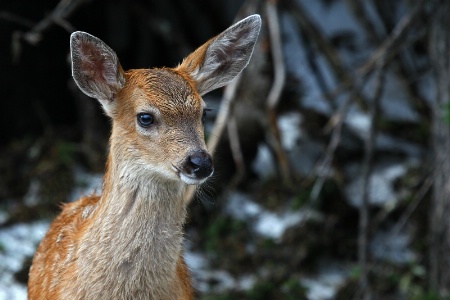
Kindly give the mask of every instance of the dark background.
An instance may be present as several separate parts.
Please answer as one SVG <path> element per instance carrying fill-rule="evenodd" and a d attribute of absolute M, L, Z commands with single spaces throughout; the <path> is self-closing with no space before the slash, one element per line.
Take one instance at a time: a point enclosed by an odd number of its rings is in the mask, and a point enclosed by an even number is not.
<path fill-rule="evenodd" d="M 238 83 L 230 113 L 224 121 L 225 128 L 222 135 L 215 134 L 213 121 L 219 111 L 224 88 L 204 97 L 213 110 L 206 121 L 206 138 L 220 137 L 215 152 L 215 176 L 190 203 L 187 230 L 187 253 L 198 255 L 204 263 L 192 268 L 200 299 L 447 299 L 450 295 L 450 223 L 448 217 L 450 210 L 450 29 L 450 1 L 331 0 L 135 1 L 78 0 L 44 1 L 30 0 L 0 1 L 0 255 L 14 252 L 2 234 L 24 224 L 32 227 L 42 220 L 52 220 L 59 210 L 59 203 L 72 200 L 76 188 L 85 187 L 103 172 L 108 145 L 110 123 L 97 102 L 83 95 L 74 84 L 70 74 L 69 39 L 71 31 L 82 30 L 99 37 L 116 51 L 124 69 L 175 66 L 189 53 L 236 21 L 254 13 L 262 14 L 263 26 L 252 59 Z M 31 254 L 27 254 L 21 270 L 9 269 L 0 264 L 0 289 L 8 286 L 2 281 L 13 272 L 14 282 L 22 286 L 26 283 Z M 272 94 L 276 100 L 273 106 L 267 104 Z M 281 83 L 280 93 L 271 94 L 276 88 Z M 275 8 L 275 17 L 268 12 Z M 272 233 L 282 227 L 278 235 Z"/>
<path fill-rule="evenodd" d="M 0 65 L 0 84 L 2 91 L 3 104 L 0 121 L 0 139 L 3 146 L 14 139 L 25 137 L 41 135 L 49 126 L 56 130 L 66 130 L 71 134 L 79 134 L 74 128 L 80 120 L 80 113 L 73 95 L 67 87 L 70 83 L 69 46 L 70 33 L 64 28 L 54 24 L 39 33 L 39 41 L 30 43 L 23 39 L 14 37 L 27 32 L 31 29 L 28 25 L 35 24 L 54 9 L 58 1 L 0 1 L 3 19 L 0 28 Z M 181 1 L 79 1 L 80 5 L 66 20 L 74 29 L 88 32 L 101 38 L 116 51 L 125 69 L 148 67 L 176 66 L 184 56 L 211 37 L 230 25 L 242 1 L 228 1 L 224 4 L 219 1 Z"/>

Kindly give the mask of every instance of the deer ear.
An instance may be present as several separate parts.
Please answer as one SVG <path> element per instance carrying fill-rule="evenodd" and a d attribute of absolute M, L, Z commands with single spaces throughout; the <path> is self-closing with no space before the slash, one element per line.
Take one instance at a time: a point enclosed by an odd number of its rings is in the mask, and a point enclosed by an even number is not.
<path fill-rule="evenodd" d="M 106 113 L 111 117 L 114 113 L 116 104 L 115 97 L 118 91 L 123 88 L 125 82 L 124 73 L 121 67 L 117 56 L 113 50 L 101 40 L 87 33 L 79 31 L 72 33 L 70 41 L 72 68 L 72 75 L 79 88 L 88 96 L 98 99 L 102 105 Z"/>
<path fill-rule="evenodd" d="M 186 72 L 194 79 L 197 85 L 198 92 L 203 95 L 210 91 L 225 85 L 234 79 L 247 65 L 249 61 L 261 27 L 261 19 L 259 15 L 252 15 L 233 25 L 217 36 L 213 38 L 200 47 L 186 58 L 183 61 L 177 68 L 177 70 Z"/>

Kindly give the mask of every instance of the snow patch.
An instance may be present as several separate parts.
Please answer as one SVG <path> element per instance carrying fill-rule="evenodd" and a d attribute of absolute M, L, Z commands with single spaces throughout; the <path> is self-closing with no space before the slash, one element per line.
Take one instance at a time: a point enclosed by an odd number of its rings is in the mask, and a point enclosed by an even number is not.
<path fill-rule="evenodd" d="M 383 231 L 377 231 L 374 236 L 370 244 L 370 249 L 374 257 L 381 260 L 400 265 L 408 264 L 416 261 L 417 257 L 416 253 L 412 251 L 410 247 L 409 247 L 412 240 L 412 234 L 409 232 L 397 232 L 395 226 Z"/>
<path fill-rule="evenodd" d="M 252 163 L 252 168 L 255 173 L 262 178 L 268 178 L 272 177 L 276 174 L 276 170 L 275 163 L 273 159 L 272 155 L 267 145 L 263 144 L 259 144 L 256 157 Z"/>
<path fill-rule="evenodd" d="M 314 217 L 314 215 L 310 213 L 302 211 L 294 212 L 285 211 L 287 212 L 276 213 L 266 210 L 261 206 L 253 201 L 247 196 L 241 193 L 234 193 L 228 198 L 225 212 L 237 219 L 244 221 L 250 221 L 253 225 L 253 230 L 257 233 L 263 236 L 277 240 L 281 238 L 286 230 L 291 227 L 310 217 Z"/>
<path fill-rule="evenodd" d="M 339 289 L 343 286 L 350 275 L 351 271 L 350 267 L 346 265 L 337 264 L 335 263 L 322 267 L 316 275 L 309 277 L 305 277 L 300 280 L 301 284 L 307 289 L 307 298 L 310 300 L 325 300 L 334 299 Z"/>
<path fill-rule="evenodd" d="M 100 194 L 102 190 L 102 186 L 103 174 L 95 174 L 89 173 L 85 171 L 81 168 L 75 168 L 74 174 L 75 182 L 75 186 L 70 195 L 69 196 L 69 203 L 77 200 L 83 196 L 88 196 L 94 194 Z"/>
<path fill-rule="evenodd" d="M 38 204 L 39 202 L 40 181 L 39 180 L 34 178 L 30 182 L 28 190 L 25 196 L 23 201 L 25 205 L 30 206 L 34 206 Z"/>
<path fill-rule="evenodd" d="M 26 286 L 16 281 L 13 274 L 22 268 L 25 259 L 33 255 L 40 241 L 45 234 L 50 223 L 46 221 L 40 221 L 29 224 L 19 224 L 0 230 L 0 273 L 2 274 L 0 277 L 0 300 L 19 300 L 27 298 L 27 290 Z"/>
<path fill-rule="evenodd" d="M 284 149 L 288 151 L 292 151 L 297 144 L 298 140 L 304 135 L 301 130 L 302 116 L 300 113 L 294 112 L 290 112 L 292 113 L 287 113 L 283 115 L 278 118 L 278 124 L 281 134 L 281 142 Z"/>
<path fill-rule="evenodd" d="M 345 118 L 344 123 L 348 126 L 350 130 L 356 134 L 359 137 L 364 140 L 366 139 L 370 131 L 371 121 L 370 116 L 366 113 L 361 112 L 356 110 L 353 110 L 347 114 Z"/>
<path fill-rule="evenodd" d="M 385 167 L 380 167 L 373 172 L 369 179 L 369 204 L 377 206 L 382 206 L 388 203 L 395 204 L 399 199 L 398 195 L 394 188 L 394 181 L 406 174 L 407 170 L 407 166 L 404 164 L 393 164 Z M 349 183 L 345 189 L 346 196 L 352 206 L 358 207 L 362 204 L 363 184 L 363 178 L 359 176 Z M 353 166 L 348 169 L 354 169 L 357 167 Z"/>
<path fill-rule="evenodd" d="M 283 50 L 287 72 L 297 79 L 301 82 L 301 89 L 303 96 L 301 100 L 302 106 L 328 115 L 331 114 L 332 109 L 325 99 L 315 77 L 310 75 L 315 73 L 309 66 L 308 60 L 309 60 L 306 50 L 308 46 L 299 38 L 298 34 L 296 21 L 287 13 L 281 13 L 281 19 L 283 34 L 286 37 L 283 42 Z M 325 77 L 333 79 L 330 70 L 330 69 L 325 66 L 321 70 Z"/>
<path fill-rule="evenodd" d="M 222 270 L 203 270 L 202 272 L 198 272 L 196 277 L 197 281 L 196 285 L 197 289 L 201 292 L 214 292 L 218 293 L 230 290 L 235 290 L 240 291 L 247 290 L 251 289 L 254 285 L 256 281 L 256 277 L 252 275 L 243 275 L 235 279 L 230 273 Z"/>
<path fill-rule="evenodd" d="M 204 293 L 209 292 L 215 292 L 220 293 L 229 290 L 248 290 L 252 288 L 256 281 L 256 276 L 247 274 L 245 274 L 236 278 L 232 276 L 229 272 L 222 270 L 212 270 L 209 264 L 205 254 L 196 252 L 186 249 L 184 254 L 185 260 L 192 274 L 194 285 L 199 291 Z"/>
<path fill-rule="evenodd" d="M 184 257 L 189 269 L 193 270 L 197 270 L 206 268 L 208 266 L 208 262 L 204 254 L 202 254 L 187 250 L 184 254 Z"/>
<path fill-rule="evenodd" d="M 289 213 L 277 214 L 270 212 L 265 212 L 260 215 L 255 223 L 254 227 L 256 232 L 260 235 L 275 239 L 280 239 L 284 233 L 288 228 L 293 226 L 304 220 L 305 215 L 302 213 Z"/>
<path fill-rule="evenodd" d="M 2 210 L 0 210 L 0 224 L 4 224 L 9 218 L 9 214 Z"/>

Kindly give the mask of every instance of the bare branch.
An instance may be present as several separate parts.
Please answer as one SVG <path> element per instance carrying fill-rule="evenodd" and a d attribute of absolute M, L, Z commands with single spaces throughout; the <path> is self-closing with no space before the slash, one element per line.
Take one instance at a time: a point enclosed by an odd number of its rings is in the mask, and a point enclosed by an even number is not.
<path fill-rule="evenodd" d="M 221 137 L 233 106 L 234 106 L 234 101 L 236 97 L 237 88 L 241 80 L 241 75 L 240 75 L 225 88 L 222 98 L 220 109 L 215 121 L 214 127 L 207 144 L 208 150 L 213 156 Z"/>
<path fill-rule="evenodd" d="M 406 210 L 402 215 L 395 225 L 394 228 L 394 236 L 398 236 L 403 229 L 421 201 L 425 198 L 425 196 L 432 186 L 435 179 L 434 176 L 429 176 L 422 185 L 419 190 L 415 193 L 414 192 L 414 197 L 413 199 L 408 206 Z"/>
<path fill-rule="evenodd" d="M 299 1 L 285 0 L 291 10 L 293 15 L 300 25 L 305 34 L 310 41 L 315 44 L 318 50 L 323 54 L 330 66 L 330 67 L 334 74 L 337 82 L 346 87 L 351 87 L 356 85 L 357 79 L 352 76 L 348 69 L 342 61 L 336 49 L 330 44 L 329 40 L 310 18 L 306 11 Z M 357 89 L 354 100 L 358 102 L 361 107 L 365 107 L 367 102 L 363 94 Z"/>
<path fill-rule="evenodd" d="M 421 0 L 413 10 L 407 15 L 402 18 L 393 31 L 363 65 L 357 72 L 358 76 L 357 79 L 353 80 L 351 85 L 346 85 L 345 83 L 332 93 L 336 94 L 343 92 L 349 87 L 351 88 L 351 93 L 341 107 L 338 112 L 333 115 L 324 130 L 329 132 L 333 127 L 332 135 L 325 154 L 315 169 L 318 176 L 317 180 L 313 187 L 310 198 L 313 202 L 317 200 L 324 183 L 330 172 L 332 162 L 334 158 L 334 154 L 340 142 L 340 136 L 342 129 L 344 119 L 349 109 L 364 86 L 368 77 L 377 65 L 381 62 L 383 68 L 389 64 L 393 55 L 400 50 L 396 45 L 400 45 L 411 28 L 420 10 L 420 6 L 423 0 Z"/>
<path fill-rule="evenodd" d="M 69 16 L 81 5 L 88 0 L 61 0 L 50 14 L 35 25 L 31 30 L 27 32 L 22 35 L 23 39 L 29 43 L 35 45 L 39 43 L 42 39 L 42 34 L 49 28 L 53 25 L 56 24 L 62 27 L 69 32 L 73 31 L 73 26 L 70 25 L 65 19 Z"/>
<path fill-rule="evenodd" d="M 448 220 L 448 215 L 450 211 L 450 159 L 448 152 L 450 145 L 450 128 L 448 120 L 443 115 L 444 111 L 450 106 L 450 60 L 449 56 L 450 46 L 450 39 L 448 34 L 448 30 L 450 23 L 448 16 L 450 5 L 449 1 L 432 1 L 439 8 L 434 15 L 431 25 L 429 41 L 429 52 L 431 64 L 434 72 L 436 95 L 431 104 L 432 112 L 432 145 L 433 149 L 432 156 L 434 160 L 434 176 L 432 200 L 430 204 L 429 253 L 429 264 L 430 264 L 428 281 L 431 289 L 435 291 L 440 298 L 447 298 L 450 294 L 450 261 L 447 256 L 450 251 L 450 224 Z"/>
<path fill-rule="evenodd" d="M 268 0 L 266 3 L 266 9 L 271 46 L 272 57 L 274 72 L 274 78 L 272 86 L 267 99 L 267 106 L 270 132 L 269 141 L 272 144 L 277 156 L 283 180 L 286 184 L 290 184 L 291 178 L 289 163 L 288 158 L 281 144 L 281 134 L 277 122 L 276 108 L 280 99 L 282 91 L 284 87 L 286 77 L 281 38 L 279 23 L 277 12 L 277 0 Z"/>
<path fill-rule="evenodd" d="M 399 22 L 391 33 L 383 42 L 374 52 L 368 60 L 359 68 L 358 73 L 361 74 L 366 74 L 371 72 L 376 66 L 375 66 L 379 60 L 383 59 L 389 62 L 391 58 L 395 56 L 404 44 L 403 42 L 406 38 L 408 33 L 411 28 L 415 23 L 420 15 L 424 0 L 420 0 L 412 10 L 405 16 Z"/>
<path fill-rule="evenodd" d="M 227 126 L 230 143 L 233 159 L 235 163 L 237 169 L 236 173 L 228 186 L 228 190 L 233 190 L 239 183 L 244 177 L 246 172 L 244 159 L 241 148 L 238 131 L 237 124 L 235 116 L 231 116 Z"/>
<path fill-rule="evenodd" d="M 32 21 L 21 16 L 5 11 L 0 11 L 0 19 L 1 19 L 18 24 L 22 26 L 30 28 L 34 26 L 35 23 Z"/>
<path fill-rule="evenodd" d="M 356 81 L 349 95 L 339 109 L 330 119 L 324 130 L 326 132 L 332 130 L 330 141 L 323 157 L 316 166 L 313 174 L 317 174 L 318 177 L 312 189 L 310 197 L 310 201 L 314 203 L 318 198 L 326 179 L 329 175 L 335 152 L 340 143 L 340 138 L 345 118 L 358 93 L 359 95 L 367 82 L 367 74 Z"/>
<path fill-rule="evenodd" d="M 381 98 L 384 84 L 385 66 L 385 60 L 380 60 L 375 76 L 375 82 L 373 102 L 371 104 L 371 108 L 370 112 L 371 118 L 371 123 L 368 136 L 365 145 L 365 155 L 363 165 L 363 170 L 362 174 L 363 180 L 362 202 L 359 209 L 359 221 L 358 244 L 358 258 L 361 271 L 360 284 L 360 288 L 363 295 L 363 299 L 370 299 L 371 290 L 368 278 L 368 261 L 367 256 L 369 236 L 368 227 L 369 229 L 369 207 L 370 185 L 370 178 L 373 168 L 373 161 L 375 149 L 375 141 L 377 133 Z"/>
<path fill-rule="evenodd" d="M 282 44 L 278 17 L 277 12 L 277 0 L 268 0 L 266 3 L 266 9 L 268 26 L 270 38 L 274 72 L 274 81 L 268 96 L 267 99 L 267 105 L 270 111 L 271 110 L 275 109 L 280 99 L 281 94 L 285 83 L 286 74 L 285 73 L 285 67 L 282 49 Z"/>
<path fill-rule="evenodd" d="M 364 6 L 364 1 L 358 0 L 347 0 L 347 2 L 352 11 L 354 16 L 366 31 L 372 43 L 375 45 L 379 43 L 380 39 L 376 29 L 374 25 L 371 21 L 371 19 L 369 15 Z"/>

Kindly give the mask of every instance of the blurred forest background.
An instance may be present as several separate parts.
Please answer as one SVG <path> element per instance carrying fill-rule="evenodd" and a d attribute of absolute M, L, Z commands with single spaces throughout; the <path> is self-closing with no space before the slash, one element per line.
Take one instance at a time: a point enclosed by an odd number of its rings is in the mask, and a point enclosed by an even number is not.
<path fill-rule="evenodd" d="M 51 219 L 58 213 L 60 202 L 75 200 L 81 193 L 99 191 L 108 146 L 109 122 L 95 100 L 87 98 L 76 87 L 71 77 L 69 61 L 69 36 L 72 31 L 83 30 L 101 38 L 116 51 L 124 69 L 169 66 L 176 66 L 188 53 L 241 18 L 254 13 L 262 14 L 263 26 L 251 63 L 240 77 L 226 88 L 209 94 L 204 99 L 213 110 L 208 116 L 206 127 L 209 148 L 214 150 L 216 174 L 191 201 L 186 237 L 186 255 L 201 299 L 450 299 L 450 89 L 450 2 L 445 0 L 236 0 L 221 1 L 193 0 L 142 1 L 70 0 L 50 1 L 28 0 L 0 0 L 0 299 L 25 299 L 27 276 L 30 260 Z"/>

